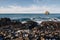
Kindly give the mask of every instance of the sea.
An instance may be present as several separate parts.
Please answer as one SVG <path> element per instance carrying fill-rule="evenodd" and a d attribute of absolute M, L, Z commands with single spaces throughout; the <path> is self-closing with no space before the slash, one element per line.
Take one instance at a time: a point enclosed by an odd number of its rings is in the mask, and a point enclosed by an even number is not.
<path fill-rule="evenodd" d="M 42 14 L 31 14 L 27 13 L 29 14 L 0 14 L 0 18 L 10 18 L 12 20 L 17 20 L 22 22 L 32 20 L 38 22 L 36 23 L 41 23 L 43 21 L 60 21 L 60 14 L 54 13 L 56 14 L 52 14 L 52 13 L 48 15 Z M 0 35 L 0 40 L 2 40 L 1 36 Z"/>
<path fill-rule="evenodd" d="M 45 21 L 49 20 L 47 21 L 60 21 L 60 14 L 54 13 L 56 14 L 52 14 L 52 13 L 48 15 L 42 14 L 43 13 L 39 14 L 32 14 L 34 13 L 30 14 L 29 13 L 27 14 L 19 14 L 15 13 L 17 14 L 0 14 L 0 18 L 10 18 L 12 20 L 17 20 L 23 22 L 24 21 L 33 20 L 37 22 Z"/>

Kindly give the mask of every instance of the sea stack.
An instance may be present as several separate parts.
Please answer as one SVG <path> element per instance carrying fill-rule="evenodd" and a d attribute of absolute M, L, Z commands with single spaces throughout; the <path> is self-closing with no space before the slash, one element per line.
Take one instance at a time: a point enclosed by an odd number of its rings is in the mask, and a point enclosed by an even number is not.
<path fill-rule="evenodd" d="M 48 15 L 49 15 L 49 11 L 46 11 L 45 14 Z"/>

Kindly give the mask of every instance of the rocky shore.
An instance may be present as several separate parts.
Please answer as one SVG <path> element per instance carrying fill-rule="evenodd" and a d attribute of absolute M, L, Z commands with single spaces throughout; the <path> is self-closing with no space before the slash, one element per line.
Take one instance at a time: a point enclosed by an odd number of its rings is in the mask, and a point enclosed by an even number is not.
<path fill-rule="evenodd" d="M 12 20 L 9 18 L 0 18 L 0 37 L 2 37 L 4 38 L 0 40 L 44 40 L 51 39 L 56 40 L 60 40 L 60 22 L 58 20 L 57 22 L 53 21 L 43 21 L 39 24 L 36 22 L 32 20 L 30 21 L 26 21 L 25 23 L 19 22 L 21 21 Z"/>

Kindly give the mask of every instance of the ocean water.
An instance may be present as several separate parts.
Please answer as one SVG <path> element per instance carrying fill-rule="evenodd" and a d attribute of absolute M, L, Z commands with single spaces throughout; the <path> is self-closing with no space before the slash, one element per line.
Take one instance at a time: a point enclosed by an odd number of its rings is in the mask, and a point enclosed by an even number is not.
<path fill-rule="evenodd" d="M 44 20 L 42 19 L 54 18 L 60 19 L 60 14 L 56 14 L 58 13 L 54 14 L 47 15 L 43 14 L 0 14 L 0 18 L 4 18 L 17 19 L 29 19 L 27 18 L 32 19 L 33 19 L 33 18 L 37 20 L 42 20 L 40 19 Z"/>
<path fill-rule="evenodd" d="M 28 17 L 26 18 L 36 17 L 40 17 L 38 16 L 44 17 L 48 17 L 46 16 L 53 17 L 59 17 L 60 15 L 60 14 L 51 14 L 47 15 L 43 14 L 0 14 L 0 18 L 9 17 L 10 18 L 14 17 L 14 18 L 18 17 L 19 18 L 23 18 Z"/>
<path fill-rule="evenodd" d="M 49 19 L 53 20 L 54 20 L 54 19 L 59 21 L 60 19 L 60 14 L 51 14 L 47 15 L 43 14 L 0 14 L 0 18 L 10 18 L 12 20 L 21 20 L 19 21 L 30 20 L 31 19 L 36 21 L 47 20 L 51 20 Z"/>

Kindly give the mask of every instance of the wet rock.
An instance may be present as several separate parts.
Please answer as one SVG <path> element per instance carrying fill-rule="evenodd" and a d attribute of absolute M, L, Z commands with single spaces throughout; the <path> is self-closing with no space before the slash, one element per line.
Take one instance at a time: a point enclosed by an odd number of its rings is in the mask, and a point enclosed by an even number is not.
<path fill-rule="evenodd" d="M 31 29 L 37 26 L 39 24 L 33 21 L 27 21 L 27 22 L 23 24 L 23 27 L 29 29 Z"/>
<path fill-rule="evenodd" d="M 50 28 L 54 29 L 52 28 L 56 29 L 59 29 L 60 27 L 60 22 L 48 21 L 44 21 L 41 23 L 42 27 L 45 27 L 50 29 Z"/>
<path fill-rule="evenodd" d="M 9 25 L 11 22 L 12 21 L 8 18 L 1 18 L 0 21 L 0 26 L 2 26 Z"/>

